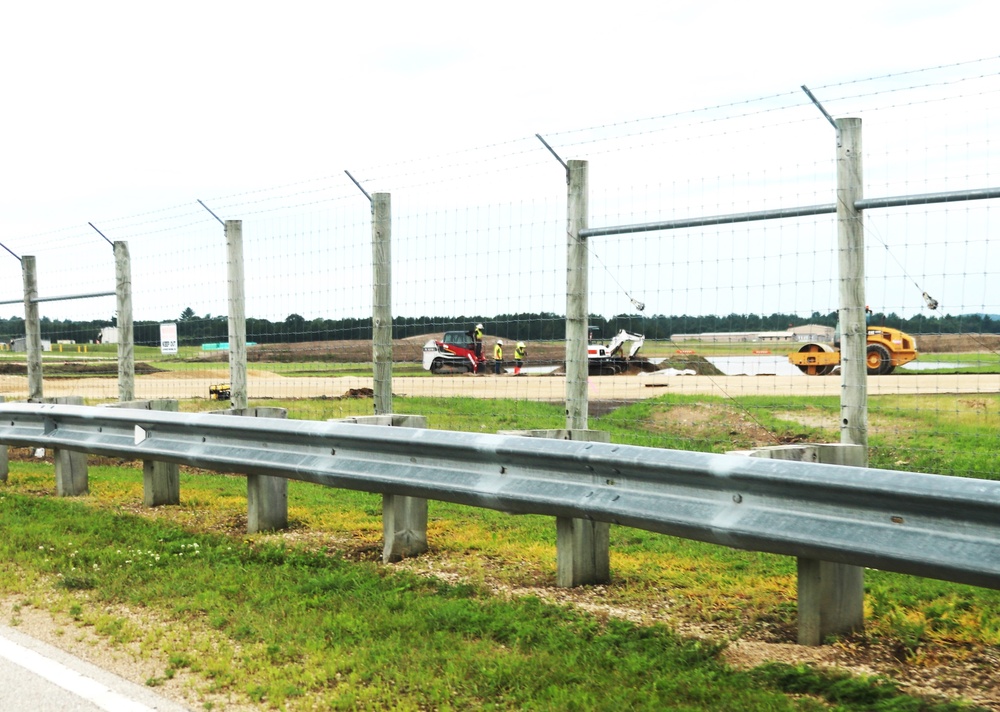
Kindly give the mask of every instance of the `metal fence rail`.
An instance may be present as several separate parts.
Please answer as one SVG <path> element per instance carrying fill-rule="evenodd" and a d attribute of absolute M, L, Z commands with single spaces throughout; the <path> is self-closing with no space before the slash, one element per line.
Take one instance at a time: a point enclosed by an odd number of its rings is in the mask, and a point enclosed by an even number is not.
<path fill-rule="evenodd" d="M 876 568 L 1000 589 L 1000 482 L 913 473 L 719 455 L 621 445 L 338 423 L 221 417 L 212 415 L 21 403 L 0 405 L 0 443 L 176 463 L 222 472 L 275 476 L 341 488 L 446 501 L 514 513 L 528 513 L 601 521 L 738 548 Z"/>

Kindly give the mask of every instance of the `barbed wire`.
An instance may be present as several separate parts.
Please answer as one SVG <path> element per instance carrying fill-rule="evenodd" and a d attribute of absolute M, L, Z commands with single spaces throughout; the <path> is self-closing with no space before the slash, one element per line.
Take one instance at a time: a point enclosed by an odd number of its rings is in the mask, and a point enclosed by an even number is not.
<path fill-rule="evenodd" d="M 546 132 L 561 148 L 588 147 L 588 155 L 597 156 L 626 151 L 639 151 L 675 143 L 703 140 L 764 129 L 761 124 L 716 131 L 704 131 L 678 138 L 666 132 L 682 133 L 695 127 L 716 125 L 808 108 L 811 102 L 797 90 L 628 120 Z M 534 137 L 521 137 L 471 147 L 363 167 L 356 172 L 365 183 L 389 185 L 396 191 L 426 188 L 541 167 L 550 161 Z M 339 173 L 230 194 L 211 196 L 209 201 L 224 211 L 242 208 L 241 215 L 258 215 L 276 211 L 308 208 L 351 199 L 356 195 Z M 114 239 L 155 235 L 201 222 L 193 218 L 200 210 L 193 201 L 101 221 L 102 225 L 128 233 Z M 1000 75 L 1000 68 L 972 76 L 947 77 L 933 81 L 911 82 L 895 87 L 882 87 L 873 91 L 823 97 L 824 102 L 836 104 L 882 96 L 897 96 L 904 92 L 960 85 Z M 999 55 L 818 85 L 815 90 L 828 90 L 927 75 L 936 72 L 958 70 L 1000 62 Z M 29 242 L 35 250 L 83 245 L 72 237 L 80 228 L 68 227 L 23 236 L 14 242 Z M 866 110 L 873 111 L 945 101 L 941 98 L 927 98 L 908 102 L 868 106 Z M 797 117 L 767 124 L 766 128 L 779 129 L 809 122 L 811 117 Z M 677 119 L 700 116 L 705 119 L 678 124 Z M 634 141 L 639 136 L 664 135 L 661 139 Z M 981 97 L 999 90 L 975 93 Z M 146 227 L 158 224 L 162 226 L 151 230 Z M 301 200 L 305 196 L 316 196 L 310 200 Z M 632 141 L 629 146 L 614 145 Z M 279 202 L 271 207 L 256 207 Z M 496 165 L 500 156 L 504 165 Z"/>

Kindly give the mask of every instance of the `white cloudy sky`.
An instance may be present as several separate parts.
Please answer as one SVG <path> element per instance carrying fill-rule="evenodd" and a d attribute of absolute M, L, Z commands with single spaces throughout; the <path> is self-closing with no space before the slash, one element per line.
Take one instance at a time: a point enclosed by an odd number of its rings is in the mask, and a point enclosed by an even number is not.
<path fill-rule="evenodd" d="M 33 235 L 211 197 L 300 181 L 515 139 L 737 101 L 819 85 L 996 56 L 996 4 L 987 0 L 848 0 L 838 3 L 786 1 L 752 3 L 708 0 L 619 3 L 319 2 L 40 2 L 6 3 L 0 11 L 0 65 L 3 73 L 0 136 L 0 241 L 19 254 L 31 254 Z M 0 281 L 20 278 L 16 262 L 0 251 Z"/>

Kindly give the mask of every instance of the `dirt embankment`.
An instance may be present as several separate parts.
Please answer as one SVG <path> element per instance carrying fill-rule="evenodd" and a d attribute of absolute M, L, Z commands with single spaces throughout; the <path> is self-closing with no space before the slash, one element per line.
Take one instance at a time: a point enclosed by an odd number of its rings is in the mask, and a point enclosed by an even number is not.
<path fill-rule="evenodd" d="M 1000 349 L 1000 334 L 983 334 L 968 333 L 964 334 L 915 335 L 918 351 L 925 353 L 968 353 L 972 352 L 989 353 L 997 353 Z"/>
<path fill-rule="evenodd" d="M 248 348 L 248 362 L 291 362 L 314 361 L 356 363 L 372 361 L 372 342 L 361 340 L 333 341 L 259 345 Z M 692 370 L 699 375 L 722 375 L 720 371 L 709 363 L 704 357 L 694 354 L 677 354 L 654 366 L 648 363 L 634 366 L 627 371 L 632 374 L 668 368 L 680 370 Z M 542 343 L 527 342 L 527 362 L 531 365 L 559 365 L 556 375 L 564 372 L 561 368 L 565 360 L 565 345 L 561 343 L 546 342 Z M 393 341 L 393 361 L 420 363 L 423 357 L 423 345 L 429 340 L 440 338 L 441 334 L 426 334 Z M 497 337 L 487 335 L 484 339 L 487 354 L 491 354 L 493 345 Z M 225 352 L 211 355 L 210 360 L 226 360 Z M 513 349 L 509 345 L 506 359 L 510 362 Z"/>
<path fill-rule="evenodd" d="M 70 361 L 62 363 L 54 363 L 46 361 L 43 367 L 46 378 L 93 376 L 108 377 L 118 377 L 118 366 L 116 361 L 90 362 Z M 18 362 L 0 362 L 0 375 L 18 375 L 23 376 L 27 374 L 27 364 Z M 163 369 L 156 368 L 146 363 L 135 363 L 134 370 L 137 375 L 146 375 L 164 372 Z"/>

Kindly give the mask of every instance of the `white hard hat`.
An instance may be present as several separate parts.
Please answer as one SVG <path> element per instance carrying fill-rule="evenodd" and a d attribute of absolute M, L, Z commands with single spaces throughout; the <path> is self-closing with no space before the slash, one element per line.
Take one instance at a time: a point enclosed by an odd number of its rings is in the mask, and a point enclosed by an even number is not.
<path fill-rule="evenodd" d="M 497 343 L 499 345 L 503 345 L 503 341 L 502 340 L 498 340 Z"/>
<path fill-rule="evenodd" d="M 523 341 L 519 341 L 518 343 L 517 341 L 517 346 L 523 348 L 525 347 L 525 343 Z"/>
<path fill-rule="evenodd" d="M 478 329 L 484 329 L 483 324 L 480 323 L 476 325 L 477 330 Z"/>

